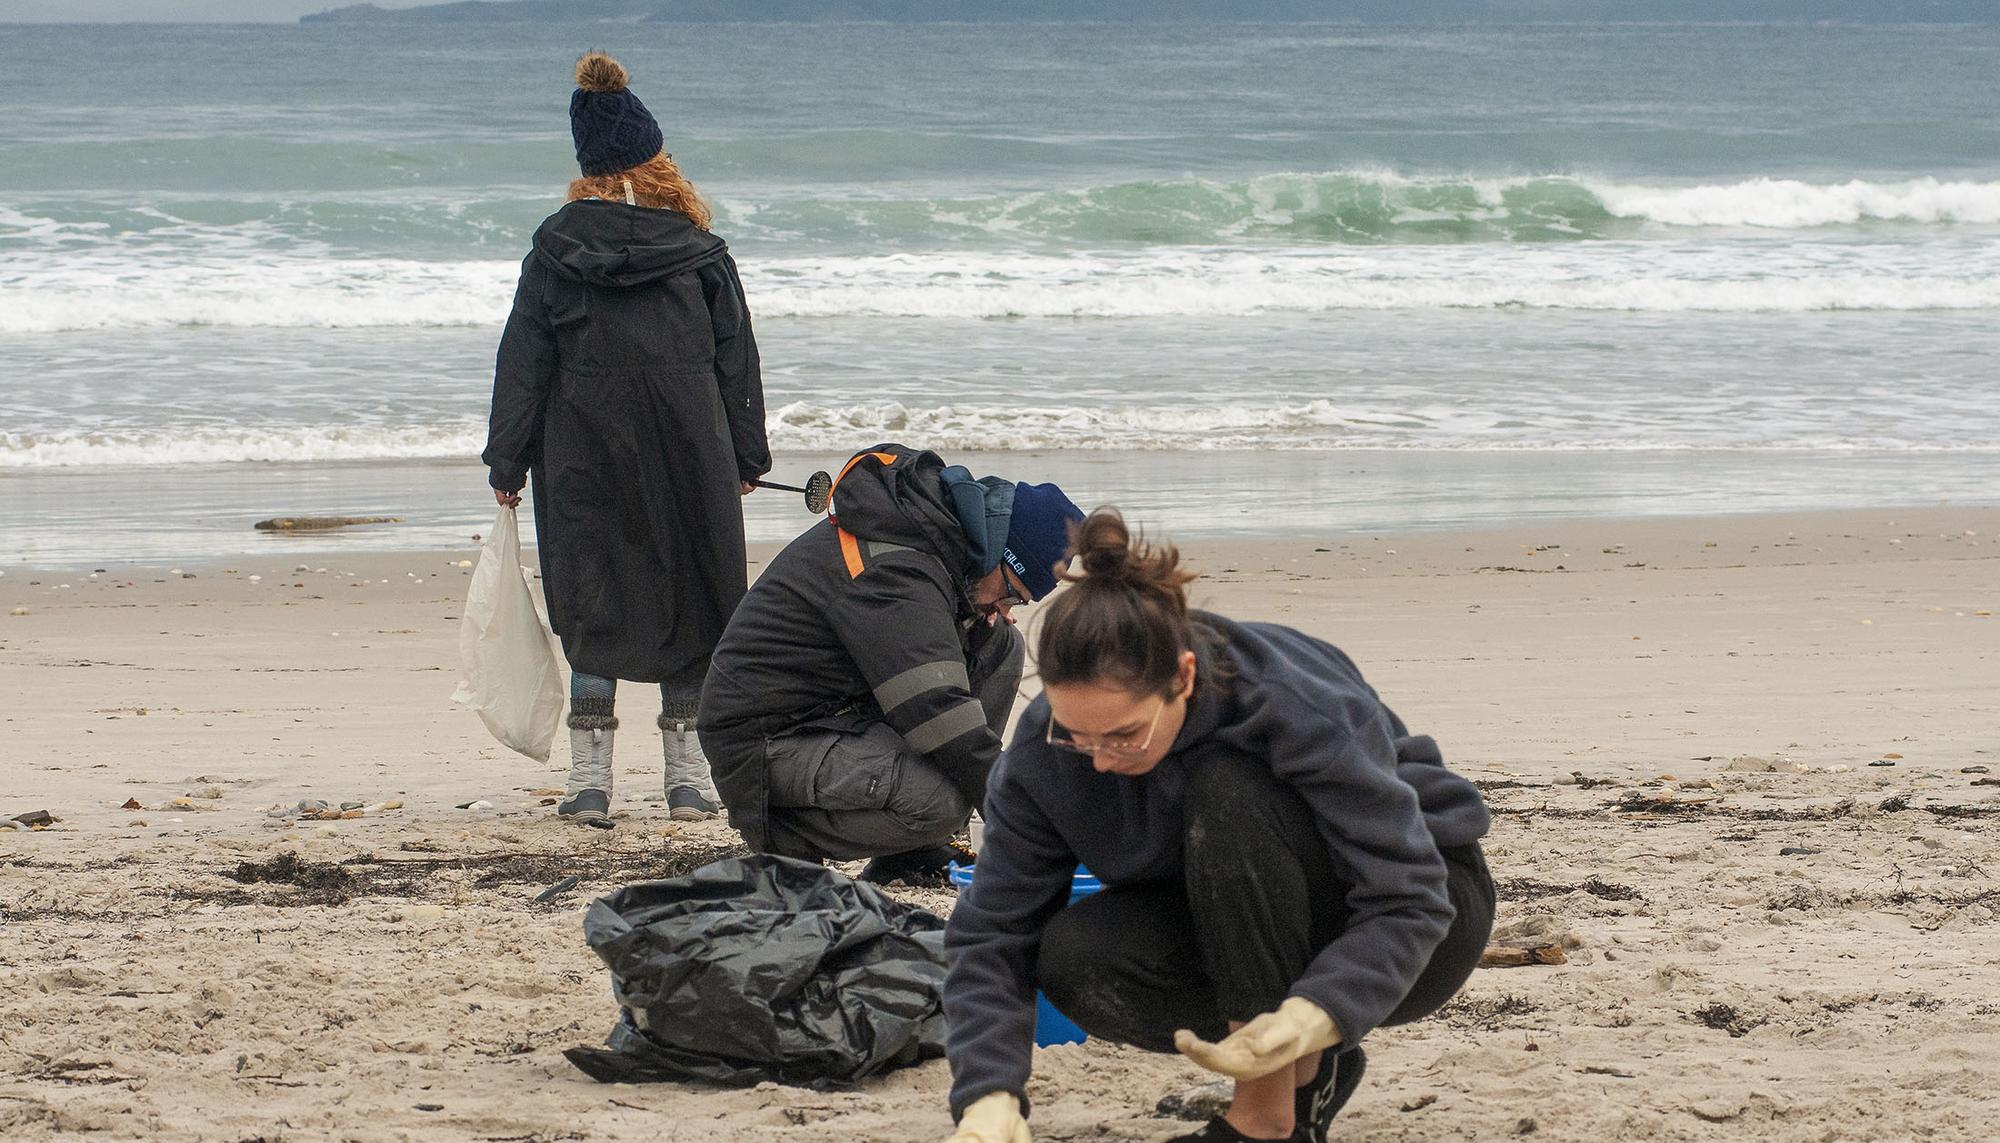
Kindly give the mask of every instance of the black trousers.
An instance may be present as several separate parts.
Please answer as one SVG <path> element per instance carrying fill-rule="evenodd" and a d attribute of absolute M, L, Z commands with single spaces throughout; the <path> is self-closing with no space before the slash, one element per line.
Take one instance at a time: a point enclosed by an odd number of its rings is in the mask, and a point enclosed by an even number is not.
<path fill-rule="evenodd" d="M 794 733 L 773 736 L 763 744 L 769 796 L 770 850 L 809 860 L 848 860 L 892 854 L 943 843 L 964 828 L 974 806 L 924 754 L 914 751 L 885 721 L 858 717 L 852 720 L 828 719 Z M 971 687 L 996 741 L 1003 738 L 1023 673 L 1026 640 L 1016 628 L 1002 624 L 985 641 L 967 668 Z"/>
<path fill-rule="evenodd" d="M 1229 1021 L 1247 1021 L 1280 1005 L 1314 956 L 1347 928 L 1352 875 L 1345 875 L 1322 840 L 1306 802 L 1258 760 L 1216 750 L 1191 760 L 1184 818 L 1184 878 L 1107 890 L 1065 908 L 1045 927 L 1038 964 L 1039 985 L 1057 1007 L 1094 1037 L 1170 1053 L 1174 1030 L 1186 1028 L 1211 1041 L 1225 1035 Z M 1442 848 L 1455 920 L 1424 971 L 1384 1024 L 1408 1023 L 1434 1012 L 1456 994 L 1473 971 L 1492 931 L 1494 884 L 1478 845 Z"/>

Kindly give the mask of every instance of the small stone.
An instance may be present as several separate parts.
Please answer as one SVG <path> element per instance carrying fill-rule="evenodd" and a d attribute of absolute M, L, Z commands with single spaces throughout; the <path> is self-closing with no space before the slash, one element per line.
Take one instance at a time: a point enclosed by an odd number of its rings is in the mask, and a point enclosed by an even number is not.
<path fill-rule="evenodd" d="M 16 607 L 10 610 L 10 615 L 15 617 L 26 616 L 30 614 L 30 609 L 26 607 Z"/>
<path fill-rule="evenodd" d="M 11 820 L 18 823 L 27 828 L 44 827 L 53 824 L 57 819 L 48 810 L 38 810 L 14 816 Z"/>
<path fill-rule="evenodd" d="M 1233 1099 L 1233 1082 L 1225 1080 L 1195 1086 L 1164 1096 L 1156 1105 L 1156 1113 L 1162 1116 L 1193 1121 L 1205 1121 L 1226 1111 Z"/>
<path fill-rule="evenodd" d="M 140 810 L 144 808 L 142 804 L 135 798 L 129 798 L 120 808 L 126 810 Z"/>
<path fill-rule="evenodd" d="M 401 910 L 404 921 L 432 921 L 442 919 L 447 911 L 443 905 L 429 904 L 407 906 Z"/>
<path fill-rule="evenodd" d="M 205 786 L 192 793 L 192 797 L 210 800 L 220 800 L 224 795 L 224 791 L 215 786 Z"/>

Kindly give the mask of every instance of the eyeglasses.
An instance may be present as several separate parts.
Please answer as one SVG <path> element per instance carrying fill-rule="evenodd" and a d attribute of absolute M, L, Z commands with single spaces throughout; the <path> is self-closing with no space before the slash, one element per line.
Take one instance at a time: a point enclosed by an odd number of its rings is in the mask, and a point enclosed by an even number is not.
<path fill-rule="evenodd" d="M 990 614 L 1004 608 L 1027 605 L 1034 601 L 1022 594 L 1021 590 L 1016 588 L 1011 578 L 1002 578 L 1002 594 L 990 603 L 978 603 L 975 598 L 973 605 L 983 613 Z M 968 598 L 972 598 L 972 591 L 968 589 Z"/>
<path fill-rule="evenodd" d="M 1045 742 L 1051 746 L 1087 756 L 1100 752 L 1123 757 L 1137 756 L 1145 752 L 1157 730 L 1167 699 L 1161 698 L 1155 715 L 1144 738 L 1136 741 L 1130 738 L 1106 737 L 1077 737 L 1066 731 L 1059 735 L 1057 723 L 1051 717 L 1045 736 Z"/>

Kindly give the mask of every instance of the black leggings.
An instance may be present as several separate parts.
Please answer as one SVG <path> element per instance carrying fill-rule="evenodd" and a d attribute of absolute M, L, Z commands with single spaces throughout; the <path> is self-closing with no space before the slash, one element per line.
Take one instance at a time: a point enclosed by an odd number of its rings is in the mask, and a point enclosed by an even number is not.
<path fill-rule="evenodd" d="M 1312 813 L 1296 791 L 1273 776 L 1265 762 L 1215 750 L 1191 760 L 1184 818 L 1184 879 L 1106 890 L 1061 910 L 1044 929 L 1037 971 L 1040 986 L 1053 1003 L 1092 1036 L 1168 1053 L 1175 1030 L 1185 1028 L 1211 1041 L 1225 1035 L 1229 1021 L 1247 1021 L 1280 1005 L 1314 956 L 1347 928 L 1352 875 L 1343 875 L 1318 832 Z M 1384 1025 L 1404 1024 L 1431 1014 L 1456 994 L 1475 968 L 1493 927 L 1494 885 L 1478 844 L 1441 848 L 1455 919 L 1421 975 Z"/>

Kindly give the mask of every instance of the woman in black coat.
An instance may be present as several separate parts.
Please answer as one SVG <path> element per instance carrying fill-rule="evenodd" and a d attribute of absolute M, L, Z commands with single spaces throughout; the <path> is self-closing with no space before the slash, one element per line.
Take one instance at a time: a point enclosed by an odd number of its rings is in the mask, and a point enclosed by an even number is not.
<path fill-rule="evenodd" d="M 616 679 L 660 683 L 668 802 L 672 818 L 698 821 L 718 813 L 714 789 L 694 729 L 699 692 L 713 647 L 748 586 L 740 498 L 769 467 L 758 356 L 737 270 L 724 242 L 709 231 L 710 211 L 662 147 L 663 135 L 615 60 L 593 52 L 577 64 L 570 119 L 582 176 L 570 185 L 567 204 L 537 229 L 498 352 L 489 440 L 483 456 L 497 501 L 512 507 L 532 474 L 539 549 L 550 618 L 572 669 L 571 772 L 559 814 L 586 824 L 609 827 Z"/>

